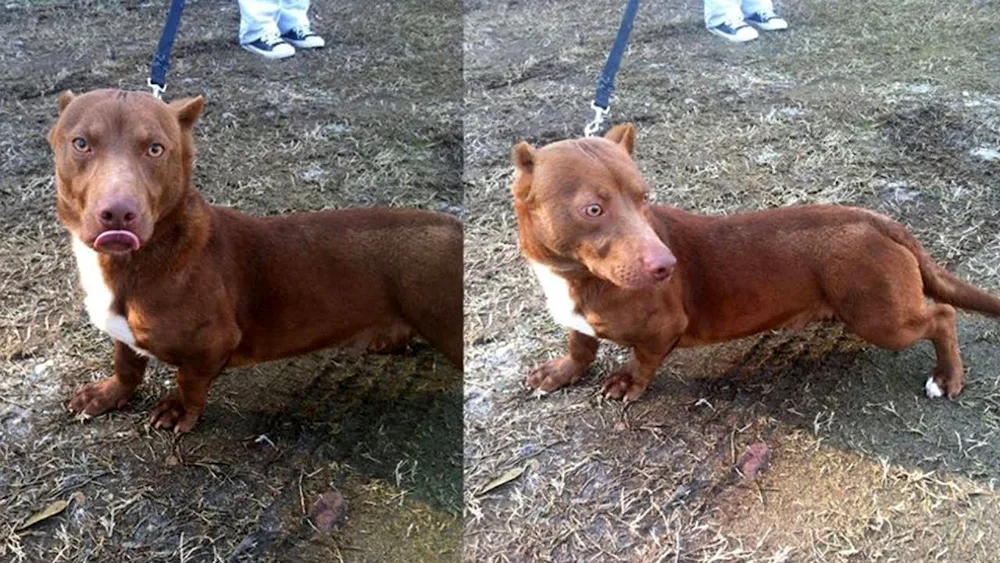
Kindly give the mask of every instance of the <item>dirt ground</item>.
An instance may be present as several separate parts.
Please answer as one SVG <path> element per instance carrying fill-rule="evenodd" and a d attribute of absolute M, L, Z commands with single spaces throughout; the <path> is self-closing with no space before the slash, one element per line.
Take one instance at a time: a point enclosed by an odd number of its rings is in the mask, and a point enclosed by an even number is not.
<path fill-rule="evenodd" d="M 158 365 L 126 410 L 87 420 L 72 417 L 63 407 L 74 389 L 111 371 L 111 341 L 87 324 L 67 237 L 55 218 L 50 152 L 44 137 L 56 117 L 56 96 L 66 88 L 79 92 L 100 87 L 144 89 L 149 65 L 164 20 L 166 1 L 12 0 L 0 9 L 0 172 L 0 561 L 457 561 L 461 531 L 461 375 L 427 345 L 417 344 L 400 357 L 351 358 L 333 352 L 226 373 L 212 391 L 206 412 L 194 432 L 180 438 L 148 427 L 150 409 L 172 384 L 173 369 Z M 197 130 L 196 184 L 212 202 L 259 214 L 381 204 L 462 213 L 461 4 L 449 0 L 315 1 L 312 22 L 330 44 L 325 50 L 301 53 L 288 61 L 268 62 L 237 48 L 238 9 L 234 0 L 187 1 L 169 78 L 168 99 L 204 93 L 208 106 Z M 346 520 L 333 534 L 317 532 L 305 514 L 324 492 L 346 501 Z M 26 528 L 32 516 L 68 501 L 61 512 Z"/>
<path fill-rule="evenodd" d="M 831 323 L 798 333 L 771 333 L 726 345 L 674 353 L 642 400 L 628 407 L 598 399 L 599 382 L 623 360 L 623 351 L 605 343 L 596 367 L 576 386 L 538 400 L 521 386 L 529 367 L 565 352 L 565 333 L 547 318 L 539 288 L 518 252 L 509 192 L 511 145 L 524 138 L 538 144 L 581 134 L 593 89 L 625 4 L 619 0 L 466 2 L 466 225 L 465 524 L 464 558 L 479 561 L 996 561 L 1000 548 L 1000 324 L 973 314 L 960 315 L 960 339 L 969 382 L 959 400 L 927 400 L 922 387 L 933 366 L 933 350 L 926 343 L 900 353 L 872 349 Z M 860 205 L 889 214 L 910 227 L 940 262 L 984 288 L 1000 292 L 1000 7 L 994 2 L 812 0 L 778 2 L 792 29 L 743 45 L 732 45 L 703 30 L 700 1 L 643 2 L 620 76 L 612 121 L 639 124 L 637 160 L 658 201 L 712 214 L 816 201 Z M 750 446 L 761 442 L 770 450 L 770 466 L 754 480 L 744 479 L 733 469 Z"/>

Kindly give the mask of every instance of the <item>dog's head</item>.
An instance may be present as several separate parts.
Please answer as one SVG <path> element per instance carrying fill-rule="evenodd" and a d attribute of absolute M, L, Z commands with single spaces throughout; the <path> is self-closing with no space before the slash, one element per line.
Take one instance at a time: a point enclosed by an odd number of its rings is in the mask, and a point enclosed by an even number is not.
<path fill-rule="evenodd" d="M 47 137 L 54 153 L 56 182 L 58 192 L 57 213 L 60 220 L 72 234 L 88 246 L 105 253 L 127 253 L 140 249 L 153 235 L 156 223 L 179 204 L 189 189 L 194 152 L 193 127 L 202 110 L 203 100 L 200 96 L 167 104 L 149 94 L 106 89 L 79 95 L 67 92 L 59 97 L 60 116 Z"/>
<path fill-rule="evenodd" d="M 641 288 L 665 281 L 670 277 L 676 264 L 676 258 L 651 227 L 647 202 L 647 188 L 632 157 L 635 141 L 635 129 L 630 123 L 612 128 L 603 138 L 588 138 L 559 141 L 538 149 L 523 141 L 514 147 L 511 157 L 518 172 L 512 187 L 522 252 L 528 258 L 568 274 L 582 268 L 596 276 L 623 288 Z"/>

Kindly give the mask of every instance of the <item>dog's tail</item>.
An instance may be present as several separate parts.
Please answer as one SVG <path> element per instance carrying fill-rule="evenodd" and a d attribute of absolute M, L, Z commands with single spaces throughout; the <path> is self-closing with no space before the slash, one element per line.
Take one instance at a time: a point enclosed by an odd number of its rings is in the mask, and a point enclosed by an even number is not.
<path fill-rule="evenodd" d="M 1000 317 L 1000 298 L 978 288 L 956 277 L 934 261 L 916 238 L 900 224 L 882 215 L 871 213 L 874 226 L 885 235 L 906 248 L 917 258 L 924 286 L 924 293 L 937 301 L 995 317 Z"/>

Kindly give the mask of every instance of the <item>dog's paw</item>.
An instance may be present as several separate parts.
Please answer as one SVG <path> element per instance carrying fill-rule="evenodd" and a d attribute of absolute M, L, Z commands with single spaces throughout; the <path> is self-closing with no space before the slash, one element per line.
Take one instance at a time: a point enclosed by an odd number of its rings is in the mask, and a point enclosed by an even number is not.
<path fill-rule="evenodd" d="M 547 362 L 535 368 L 527 377 L 525 383 L 529 387 L 541 393 L 548 393 L 576 382 L 582 377 L 584 371 L 572 359 L 564 357 Z"/>
<path fill-rule="evenodd" d="M 961 392 L 964 386 L 964 373 L 960 373 L 942 377 L 936 373 L 926 381 L 925 386 L 926 395 L 930 398 L 937 398 L 945 396 L 950 399 L 956 398 Z"/>
<path fill-rule="evenodd" d="M 196 425 L 201 413 L 185 408 L 180 399 L 176 394 L 172 394 L 164 399 L 155 407 L 151 416 L 150 423 L 154 428 L 161 429 L 168 429 L 173 428 L 174 432 L 179 434 L 189 432 Z"/>
<path fill-rule="evenodd" d="M 639 399 L 646 389 L 646 385 L 639 384 L 633 379 L 631 371 L 627 369 L 623 369 L 615 372 L 607 379 L 602 388 L 602 392 L 605 398 L 609 399 L 622 400 L 626 402 L 632 402 Z"/>
<path fill-rule="evenodd" d="M 126 387 L 115 377 L 110 377 L 99 381 L 90 383 L 78 390 L 70 401 L 69 408 L 74 411 L 91 415 L 99 415 L 111 410 L 123 408 L 132 396 L 133 390 Z"/>

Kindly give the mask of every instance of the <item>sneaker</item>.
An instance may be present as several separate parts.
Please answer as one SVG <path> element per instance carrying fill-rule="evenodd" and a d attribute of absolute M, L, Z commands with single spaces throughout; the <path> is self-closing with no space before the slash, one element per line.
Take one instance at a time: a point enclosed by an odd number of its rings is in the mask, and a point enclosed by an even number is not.
<path fill-rule="evenodd" d="M 784 30 L 788 28 L 788 23 L 773 12 L 758 12 L 745 17 L 746 22 L 761 30 L 766 31 Z"/>
<path fill-rule="evenodd" d="M 242 44 L 242 48 L 272 60 L 286 58 L 295 55 L 295 48 L 276 35 L 265 35 L 251 42 Z"/>
<path fill-rule="evenodd" d="M 710 32 L 725 38 L 732 42 L 745 42 L 757 39 L 759 35 L 757 31 L 741 20 L 736 22 L 728 22 L 721 25 L 709 28 Z"/>
<path fill-rule="evenodd" d="M 298 27 L 290 30 L 282 34 L 281 39 L 299 49 L 304 49 L 321 48 L 325 46 L 325 42 L 323 38 L 313 32 L 307 27 Z"/>

